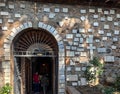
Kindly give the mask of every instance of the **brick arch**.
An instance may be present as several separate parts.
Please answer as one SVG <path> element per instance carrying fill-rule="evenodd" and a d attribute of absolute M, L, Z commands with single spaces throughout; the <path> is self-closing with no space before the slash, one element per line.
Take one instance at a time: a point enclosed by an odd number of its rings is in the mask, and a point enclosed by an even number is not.
<path fill-rule="evenodd" d="M 37 29 L 38 28 L 44 29 L 52 34 L 55 38 L 58 44 L 59 51 L 58 54 L 58 80 L 59 78 L 58 83 L 59 86 L 61 84 L 61 87 L 58 87 L 58 93 L 61 92 L 61 93 L 65 93 L 65 87 L 64 87 L 62 87 L 63 83 L 64 85 L 65 86 L 65 73 L 64 75 L 65 71 L 64 73 L 65 69 L 65 55 L 64 51 L 65 53 L 64 47 L 63 40 L 62 42 L 62 37 L 61 37 L 53 26 L 46 24 L 42 22 L 39 22 L 38 25 Z M 11 45 L 13 40 L 17 35 L 18 34 L 25 29 L 30 28 L 34 28 L 33 25 L 33 23 L 31 22 L 26 22 L 22 24 L 18 27 L 12 29 L 10 34 L 4 39 L 4 46 L 3 44 L 4 48 L 4 51 L 5 61 L 10 61 L 11 59 L 10 60 L 11 55 L 10 57 L 11 53 L 10 55 L 11 51 Z"/>

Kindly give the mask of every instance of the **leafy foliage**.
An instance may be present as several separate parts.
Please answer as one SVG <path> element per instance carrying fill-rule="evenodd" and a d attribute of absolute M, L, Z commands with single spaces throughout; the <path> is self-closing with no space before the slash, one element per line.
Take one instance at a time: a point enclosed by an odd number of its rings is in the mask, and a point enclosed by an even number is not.
<path fill-rule="evenodd" d="M 94 59 L 89 61 L 90 65 L 88 66 L 87 67 L 85 72 L 85 76 L 86 78 L 89 82 L 96 79 L 96 75 L 97 77 L 102 74 L 103 70 L 103 64 L 101 64 L 101 63 L 97 57 L 93 57 L 93 58 Z"/>
<path fill-rule="evenodd" d="M 114 86 L 117 91 L 120 91 L 120 77 L 117 77 L 115 82 Z"/>
<path fill-rule="evenodd" d="M 10 93 L 12 89 L 12 88 L 9 84 L 8 82 L 7 84 L 0 89 L 0 94 L 10 94 Z"/>
<path fill-rule="evenodd" d="M 112 93 L 116 90 L 112 87 L 105 87 L 103 90 L 103 94 L 114 94 Z"/>

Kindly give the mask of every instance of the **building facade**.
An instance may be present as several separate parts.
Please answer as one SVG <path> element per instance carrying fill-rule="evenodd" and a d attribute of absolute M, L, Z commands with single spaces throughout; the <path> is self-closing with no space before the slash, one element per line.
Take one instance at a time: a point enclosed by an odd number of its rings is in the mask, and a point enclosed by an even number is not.
<path fill-rule="evenodd" d="M 39 71 L 40 74 L 49 74 L 50 78 L 50 82 L 53 89 L 51 89 L 53 94 L 65 94 L 65 89 L 67 85 L 74 86 L 80 86 L 88 84 L 84 76 L 84 72 L 90 60 L 95 56 L 99 58 L 105 65 L 103 79 L 107 79 L 107 77 L 115 78 L 119 74 L 120 70 L 120 13 L 120 9 L 116 8 L 111 9 L 103 7 L 86 6 L 76 5 L 74 6 L 70 5 L 48 4 L 35 3 L 31 2 L 23 1 L 10 1 L 6 2 L 2 1 L 0 4 L 0 27 L 1 25 L 0 32 L 1 36 L 0 37 L 0 63 L 0 74 L 1 74 L 0 78 L 1 86 L 2 86 L 6 83 L 10 83 L 13 89 L 12 94 L 30 94 L 32 91 L 32 76 L 35 71 Z M 46 71 L 43 65 L 48 66 Z M 43 62 L 41 64 L 37 62 Z M 50 63 L 44 63 L 48 61 Z"/>

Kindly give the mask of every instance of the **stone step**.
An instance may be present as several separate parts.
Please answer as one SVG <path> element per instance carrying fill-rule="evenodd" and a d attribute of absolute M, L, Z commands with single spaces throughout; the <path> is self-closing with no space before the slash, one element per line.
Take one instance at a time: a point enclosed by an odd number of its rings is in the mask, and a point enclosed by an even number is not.
<path fill-rule="evenodd" d="M 67 86 L 66 90 L 68 94 L 82 94 L 77 90 L 74 88 L 76 87 L 68 86 Z"/>

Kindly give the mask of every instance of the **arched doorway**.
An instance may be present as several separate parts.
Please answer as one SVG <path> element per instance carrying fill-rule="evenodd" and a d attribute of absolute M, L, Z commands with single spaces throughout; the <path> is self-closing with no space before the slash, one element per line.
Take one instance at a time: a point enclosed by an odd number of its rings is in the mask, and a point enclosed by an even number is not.
<path fill-rule="evenodd" d="M 48 88 L 51 93 L 52 94 L 57 94 L 57 88 L 54 87 L 58 87 L 58 51 L 58 45 L 56 40 L 52 34 L 46 30 L 42 29 L 39 28 L 39 29 L 28 28 L 23 30 L 18 34 L 17 34 L 13 41 L 12 46 L 13 53 L 14 59 L 14 93 L 17 94 L 31 94 L 33 90 L 33 83 L 32 78 L 33 74 L 37 71 L 40 75 L 44 75 L 47 74 L 49 79 L 49 81 L 50 83 Z"/>

